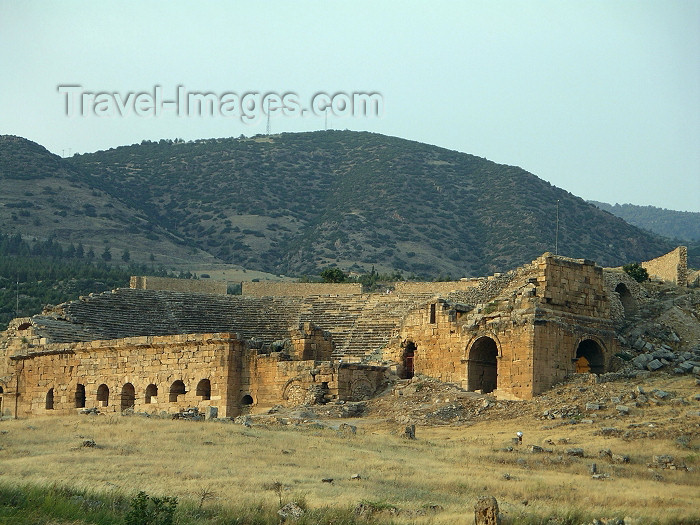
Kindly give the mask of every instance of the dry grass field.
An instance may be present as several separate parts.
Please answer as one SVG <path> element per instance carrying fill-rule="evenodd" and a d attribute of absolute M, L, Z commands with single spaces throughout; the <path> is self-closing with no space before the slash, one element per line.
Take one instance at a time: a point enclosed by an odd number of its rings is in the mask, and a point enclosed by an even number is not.
<path fill-rule="evenodd" d="M 677 411 L 660 404 L 633 413 L 617 422 L 600 413 L 601 422 L 578 422 L 533 418 L 532 403 L 523 403 L 522 415 L 507 419 L 493 418 L 432 427 L 417 425 L 415 441 L 401 437 L 402 427 L 388 418 L 333 420 L 318 424 L 253 423 L 251 428 L 230 422 L 198 422 L 129 416 L 44 417 L 0 422 L 0 483 L 58 485 L 129 496 L 139 490 L 210 505 L 233 506 L 264 504 L 301 500 L 310 508 L 322 506 L 353 508 L 363 501 L 381 512 L 375 518 L 396 523 L 472 524 L 474 503 L 480 495 L 494 495 L 507 522 L 545 522 L 556 515 L 562 523 L 586 523 L 595 518 L 632 517 L 639 523 L 700 523 L 700 464 L 698 423 L 695 379 L 689 377 L 658 382 L 688 402 Z M 674 455 L 675 470 L 650 467 L 654 455 Z M 620 429 L 666 429 L 649 433 L 603 435 L 601 428 L 614 426 Z M 629 456 L 629 463 L 617 463 L 598 455 L 602 449 Z M 356 434 L 336 429 L 342 421 L 358 426 Z M 517 430 L 524 432 L 523 444 L 515 447 L 511 442 Z M 606 477 L 593 479 L 589 468 L 593 462 Z M 566 454 L 570 448 L 583 448 L 584 458 Z M 529 452 L 529 444 L 543 447 L 543 452 Z M 84 440 L 94 440 L 96 447 L 83 447 Z"/>

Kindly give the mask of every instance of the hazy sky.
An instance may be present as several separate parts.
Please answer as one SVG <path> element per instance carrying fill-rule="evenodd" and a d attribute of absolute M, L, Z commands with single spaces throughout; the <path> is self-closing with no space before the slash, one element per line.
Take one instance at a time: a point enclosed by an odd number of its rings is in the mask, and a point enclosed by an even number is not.
<path fill-rule="evenodd" d="M 522 168 L 585 199 L 650 205 L 700 212 L 700 1 L 576 1 L 284 2 L 280 1 L 46 2 L 0 0 L 0 133 L 27 137 L 61 156 L 163 138 L 197 139 L 266 133 L 266 117 L 243 123 L 232 96 L 259 93 L 294 94 L 300 107 L 309 107 L 314 94 L 379 93 L 384 104 L 381 117 L 328 116 L 328 128 L 372 131 L 438 145 Z M 149 104 L 157 85 L 164 101 L 175 100 L 177 92 L 211 93 L 218 104 L 230 102 L 228 114 L 201 115 L 171 103 L 156 114 L 157 101 Z M 270 121 L 272 133 L 325 129 L 324 116 L 277 113 Z M 68 90 L 86 103 L 67 116 Z M 105 93 L 99 105 L 81 93 Z"/>

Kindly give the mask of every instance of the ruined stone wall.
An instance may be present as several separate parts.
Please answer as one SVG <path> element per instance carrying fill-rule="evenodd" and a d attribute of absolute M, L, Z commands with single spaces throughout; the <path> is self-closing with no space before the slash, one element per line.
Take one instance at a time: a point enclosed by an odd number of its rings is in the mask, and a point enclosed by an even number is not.
<path fill-rule="evenodd" d="M 254 404 L 249 408 L 255 412 L 263 412 L 276 405 L 293 406 L 322 403 L 334 400 L 355 401 L 367 399 L 376 393 L 386 380 L 388 372 L 386 367 L 357 364 L 339 364 L 328 362 L 279 360 L 277 355 L 248 356 L 241 379 L 239 394 L 239 400 L 247 395 L 251 396 Z"/>
<path fill-rule="evenodd" d="M 647 261 L 641 263 L 641 266 L 645 268 L 652 279 L 660 279 L 665 281 L 672 282 L 680 286 L 686 286 L 688 273 L 687 262 L 687 247 L 680 246 L 672 251 L 660 257 Z"/>
<path fill-rule="evenodd" d="M 602 353 L 603 368 L 600 373 L 609 370 L 611 358 L 617 350 L 617 344 L 611 323 L 591 319 L 587 321 L 575 316 L 568 317 L 559 315 L 555 318 L 540 318 L 536 321 L 534 337 L 533 360 L 533 394 L 537 395 L 544 392 L 567 377 L 576 373 L 576 363 L 577 349 L 582 341 L 593 341 L 598 345 Z"/>
<path fill-rule="evenodd" d="M 67 344 L 47 344 L 40 348 L 41 354 L 32 354 L 13 359 L 15 377 L 19 376 L 19 417 L 41 414 L 71 414 L 83 408 L 76 406 L 76 393 L 83 384 L 85 395 L 84 408 L 97 408 L 102 412 L 120 412 L 124 406 L 121 401 L 125 385 L 130 384 L 134 390 L 133 408 L 137 411 L 150 412 L 165 411 L 171 413 L 187 407 L 219 406 L 220 415 L 226 415 L 226 401 L 230 384 L 228 371 L 231 360 L 242 352 L 243 344 L 231 334 L 200 334 L 162 337 L 137 337 L 114 341 L 96 341 Z M 184 382 L 185 392 L 171 399 L 171 388 L 176 381 Z M 202 380 L 209 380 L 209 395 L 198 395 L 197 388 Z M 98 392 L 103 392 L 105 384 L 109 392 L 107 401 L 98 398 Z M 47 408 L 47 396 L 53 388 L 53 408 Z M 158 394 L 147 399 L 147 392 L 152 393 L 148 385 L 155 385 Z"/>
<path fill-rule="evenodd" d="M 607 366 L 615 348 L 615 342 L 608 299 L 602 270 L 590 261 L 576 260 L 546 254 L 498 285 L 488 298 L 483 292 L 476 301 L 455 302 L 439 300 L 413 311 L 404 321 L 399 338 L 385 349 L 384 357 L 396 363 L 397 369 L 401 373 L 406 349 L 411 342 L 415 345 L 414 372 L 449 382 L 460 383 L 465 389 L 493 391 L 497 397 L 507 399 L 530 399 L 576 371 L 577 350 L 581 341 L 592 341 L 591 345 L 599 345 L 603 369 Z"/>
<path fill-rule="evenodd" d="M 227 282 L 197 279 L 182 279 L 147 276 L 132 276 L 130 279 L 130 288 L 134 289 L 174 291 L 196 293 L 223 294 L 227 294 Z"/>
<path fill-rule="evenodd" d="M 542 298 L 547 308 L 554 310 L 565 311 L 572 314 L 609 319 L 610 314 L 602 268 L 595 265 L 593 261 L 569 259 L 549 254 L 545 254 L 536 261 L 541 273 L 537 278 L 537 295 Z"/>
<path fill-rule="evenodd" d="M 495 396 L 506 399 L 530 399 L 533 394 L 533 370 L 534 334 L 532 322 L 528 322 L 525 315 L 514 322 L 508 307 L 485 314 L 474 312 L 462 314 L 452 309 L 449 303 L 438 301 L 413 312 L 403 325 L 400 336 L 400 343 L 389 346 L 385 352 L 385 358 L 401 364 L 407 342 L 415 343 L 414 372 L 436 378 L 442 381 L 455 383 L 469 390 L 471 349 L 485 337 L 494 342 L 497 350 L 493 357 L 498 376 Z M 535 310 L 530 308 L 530 318 Z"/>
<path fill-rule="evenodd" d="M 303 323 L 297 330 L 292 331 L 291 335 L 291 339 L 293 350 L 293 357 L 295 360 L 302 361 L 310 360 L 315 361 L 330 361 L 334 348 L 333 340 L 330 332 L 317 328 L 311 323 Z"/>
<path fill-rule="evenodd" d="M 259 282 L 252 282 L 244 281 L 242 284 L 242 296 L 264 297 L 277 296 L 275 297 L 295 296 L 299 297 L 319 295 L 359 295 L 363 292 L 361 283 L 296 283 L 274 282 L 263 281 Z"/>
<path fill-rule="evenodd" d="M 613 321 L 619 321 L 635 314 L 640 306 L 646 301 L 647 295 L 645 291 L 638 282 L 633 279 L 621 269 L 604 269 L 603 273 L 610 311 L 610 316 Z"/>
<path fill-rule="evenodd" d="M 481 284 L 482 279 L 469 279 L 471 280 L 460 281 L 438 282 L 414 282 L 404 281 L 396 282 L 394 286 L 394 292 L 402 294 L 411 294 L 432 293 L 445 295 L 458 290 L 466 290 L 477 287 Z"/>

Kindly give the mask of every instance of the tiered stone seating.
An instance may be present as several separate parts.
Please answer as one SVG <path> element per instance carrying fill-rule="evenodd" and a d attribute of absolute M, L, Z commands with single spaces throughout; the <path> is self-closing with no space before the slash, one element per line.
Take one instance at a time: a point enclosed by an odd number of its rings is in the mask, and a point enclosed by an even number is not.
<path fill-rule="evenodd" d="M 248 297 L 153 290 L 119 289 L 114 291 L 93 295 L 55 307 L 31 319 L 37 332 L 51 342 L 69 342 L 102 339 L 116 339 L 135 336 L 228 332 L 236 333 L 243 339 L 257 338 L 266 343 L 289 337 L 289 332 L 306 321 L 331 333 L 335 347 L 334 356 L 360 358 L 385 346 L 398 332 L 402 321 L 411 309 L 426 302 L 433 294 L 372 294 L 337 296 L 289 297 Z"/>

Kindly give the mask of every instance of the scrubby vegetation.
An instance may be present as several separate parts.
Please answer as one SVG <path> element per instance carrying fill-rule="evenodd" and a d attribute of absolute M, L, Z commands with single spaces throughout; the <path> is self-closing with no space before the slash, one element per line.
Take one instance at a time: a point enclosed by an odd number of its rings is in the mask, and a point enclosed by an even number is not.
<path fill-rule="evenodd" d="M 677 239 L 681 241 L 690 241 L 700 242 L 700 213 L 696 212 L 677 211 L 651 206 L 641 206 L 630 204 L 617 204 L 613 205 L 606 203 L 594 201 L 588 201 L 601 209 L 609 212 L 623 219 L 633 225 L 669 238 Z"/>
<path fill-rule="evenodd" d="M 131 260 L 147 261 L 147 249 L 156 244 L 161 253 L 178 252 L 172 259 L 192 256 L 198 250 L 214 256 L 217 260 L 251 269 L 292 276 L 315 275 L 332 264 L 347 272 L 367 273 L 372 266 L 385 273 L 399 271 L 431 279 L 441 276 L 487 275 L 521 265 L 554 248 L 556 205 L 559 200 L 559 252 L 567 256 L 591 258 L 604 265 L 619 265 L 628 260 L 647 260 L 673 248 L 671 243 L 640 230 L 517 167 L 496 164 L 482 158 L 411 141 L 369 133 L 326 131 L 250 138 L 148 142 L 62 159 L 51 155 L 38 145 L 15 138 L 0 137 L 0 180 L 32 180 L 42 191 L 15 192 L 0 209 L 0 217 L 12 230 L 26 233 L 76 225 L 76 219 L 121 238 L 119 246 L 95 246 L 97 256 L 121 261 L 127 248 Z M 87 242 L 88 233 L 72 229 L 71 242 Z M 46 177 L 58 172 L 61 185 Z"/>
<path fill-rule="evenodd" d="M 71 245 L 66 250 L 52 238 L 42 242 L 29 242 L 22 239 L 20 235 L 8 235 L 0 233 L 0 330 L 3 330 L 11 318 L 32 315 L 40 312 L 44 305 L 61 303 L 90 293 L 110 290 L 114 288 L 128 286 L 130 275 L 167 275 L 166 269 L 143 265 L 118 266 L 106 264 L 102 259 L 98 262 L 93 252 L 85 252 L 82 245 L 75 246 Z M 181 277 L 189 277 L 185 273 Z"/>

